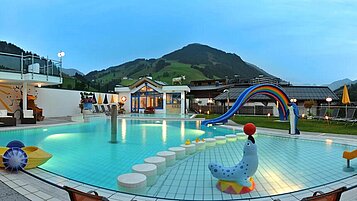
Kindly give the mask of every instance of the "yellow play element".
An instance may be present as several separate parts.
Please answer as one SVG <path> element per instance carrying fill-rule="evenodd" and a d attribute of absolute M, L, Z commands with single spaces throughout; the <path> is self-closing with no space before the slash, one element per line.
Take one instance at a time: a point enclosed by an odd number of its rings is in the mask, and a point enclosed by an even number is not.
<path fill-rule="evenodd" d="M 185 145 L 190 145 L 191 143 L 190 139 L 187 139 L 185 143 Z"/>
<path fill-rule="evenodd" d="M 198 143 L 200 141 L 199 138 L 196 138 L 195 142 Z"/>
<path fill-rule="evenodd" d="M 26 153 L 28 157 L 28 161 L 26 167 L 25 165 L 25 169 L 30 169 L 35 168 L 43 164 L 49 160 L 52 156 L 52 155 L 48 153 L 37 147 L 33 146 L 26 146 L 28 147 L 23 147 L 22 150 Z M 0 147 L 0 154 L 1 160 L 2 162 L 2 158 L 3 154 L 10 148 L 4 147 Z M 4 166 L 1 161 L 0 166 L 0 168 L 4 168 Z"/>
<path fill-rule="evenodd" d="M 357 150 L 355 150 L 350 152 L 348 151 L 344 151 L 343 154 L 343 158 L 347 159 L 347 169 L 353 170 L 354 169 L 350 167 L 350 160 L 355 159 L 353 158 L 357 158 Z"/>
<path fill-rule="evenodd" d="M 228 181 L 220 180 L 217 182 L 216 187 L 222 192 L 224 192 L 230 194 L 243 194 L 248 193 L 254 190 L 256 185 L 253 178 L 251 176 L 250 178 L 251 185 L 250 187 L 242 186 L 241 185 L 237 183 L 232 181 Z"/>
<path fill-rule="evenodd" d="M 343 158 L 348 159 L 346 160 L 351 160 L 355 158 L 357 158 L 357 150 L 355 150 L 350 152 L 348 151 L 344 151 L 343 154 Z"/>

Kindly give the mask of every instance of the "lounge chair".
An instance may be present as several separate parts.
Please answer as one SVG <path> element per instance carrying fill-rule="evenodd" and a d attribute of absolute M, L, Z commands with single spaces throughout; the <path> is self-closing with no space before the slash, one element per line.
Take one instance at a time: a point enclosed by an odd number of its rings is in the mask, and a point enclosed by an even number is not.
<path fill-rule="evenodd" d="M 16 126 L 16 118 L 12 116 L 10 116 L 8 115 L 8 111 L 6 110 L 0 110 L 0 126 Z"/>
<path fill-rule="evenodd" d="M 144 111 L 145 114 L 154 114 L 155 112 L 155 108 L 153 107 L 146 107 Z"/>
<path fill-rule="evenodd" d="M 347 111 L 347 118 L 334 118 L 331 120 L 338 121 L 342 121 L 347 123 L 347 121 L 352 120 L 356 111 L 356 108 L 348 108 Z"/>
<path fill-rule="evenodd" d="M 69 198 L 70 196 L 71 201 L 109 201 L 108 199 L 102 196 L 99 196 L 97 192 L 93 191 L 90 191 L 86 193 L 75 189 L 67 186 L 62 187 L 69 193 Z"/>
<path fill-rule="evenodd" d="M 111 112 L 111 105 L 108 104 L 107 107 L 109 112 Z"/>
<path fill-rule="evenodd" d="M 102 110 L 101 112 L 104 113 L 106 113 L 106 109 L 105 109 L 104 105 L 100 105 L 100 106 Z"/>
<path fill-rule="evenodd" d="M 357 185 L 348 188 L 346 187 L 342 187 L 340 188 L 327 193 L 324 193 L 320 191 L 315 192 L 312 196 L 304 198 L 300 201 L 339 201 L 343 192 L 348 191 L 357 187 Z M 282 201 L 284 200 L 276 199 L 273 201 Z"/>
<path fill-rule="evenodd" d="M 107 110 L 105 109 L 104 105 L 101 105 L 102 112 L 106 114 L 105 115 L 109 116 L 111 113 Z"/>
<path fill-rule="evenodd" d="M 98 107 L 98 105 L 94 105 L 94 112 L 96 113 L 100 113 L 100 111 Z"/>
<path fill-rule="evenodd" d="M 338 108 L 334 108 L 336 109 L 333 109 L 331 116 L 332 119 L 337 118 L 338 118 L 338 116 L 340 109 Z"/>
<path fill-rule="evenodd" d="M 313 117 L 315 119 L 324 119 L 325 117 L 325 116 L 327 109 L 326 107 L 320 107 L 320 110 L 318 111 L 318 115 Z"/>
<path fill-rule="evenodd" d="M 335 190 L 327 193 L 324 193 L 320 191 L 315 192 L 312 197 L 303 198 L 302 201 L 339 201 L 341 197 L 342 193 L 348 190 L 347 187 L 342 187 L 340 188 Z"/>
<path fill-rule="evenodd" d="M 23 112 L 21 118 L 21 124 L 36 124 L 36 117 L 33 112 L 33 110 L 23 110 Z"/>

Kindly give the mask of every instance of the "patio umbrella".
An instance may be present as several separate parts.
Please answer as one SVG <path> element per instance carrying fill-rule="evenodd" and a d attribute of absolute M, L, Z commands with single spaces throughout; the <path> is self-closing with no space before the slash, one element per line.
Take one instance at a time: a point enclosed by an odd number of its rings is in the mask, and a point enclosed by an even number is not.
<path fill-rule="evenodd" d="M 93 93 L 93 103 L 96 104 L 97 104 L 97 100 L 96 99 L 95 93 Z"/>
<path fill-rule="evenodd" d="M 103 102 L 104 104 L 108 104 L 108 101 L 107 94 L 105 94 L 104 101 Z"/>
<path fill-rule="evenodd" d="M 342 103 L 346 105 L 346 120 L 347 118 L 347 105 L 350 104 L 350 100 L 347 87 L 345 84 L 344 86 L 342 98 Z"/>
<path fill-rule="evenodd" d="M 114 95 L 111 95 L 111 98 L 110 103 L 114 103 Z"/>
<path fill-rule="evenodd" d="M 103 102 L 101 94 L 98 94 L 99 98 L 98 99 L 98 104 L 103 104 Z"/>

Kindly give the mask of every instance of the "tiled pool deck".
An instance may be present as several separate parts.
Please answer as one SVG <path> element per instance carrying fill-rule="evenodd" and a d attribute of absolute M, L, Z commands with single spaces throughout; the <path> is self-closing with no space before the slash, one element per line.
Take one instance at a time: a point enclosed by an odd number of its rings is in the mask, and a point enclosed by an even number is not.
<path fill-rule="evenodd" d="M 232 199 L 255 200 L 273 200 L 278 198 L 282 201 L 299 200 L 304 197 L 311 196 L 313 192 L 319 190 L 326 192 L 344 186 L 348 187 L 357 184 L 357 171 L 351 173 L 350 177 L 315 188 L 289 193 L 298 190 L 298 186 L 305 178 L 299 178 L 293 173 L 290 174 L 296 183 L 282 182 L 281 176 L 271 175 L 260 168 L 255 177 L 257 184 L 257 190 L 245 195 L 231 195 L 220 192 L 213 187 L 216 181 L 212 179 L 207 168 L 209 162 L 217 160 L 229 164 L 235 163 L 228 157 L 220 157 L 226 155 L 222 153 L 237 153 L 241 152 L 241 147 L 237 147 L 237 143 L 228 143 L 224 145 L 220 145 L 188 157 L 182 161 L 178 161 L 174 166 L 167 169 L 164 175 L 160 176 L 156 184 L 147 190 L 147 194 L 156 197 L 163 197 L 175 199 L 198 200 L 215 200 Z M 69 200 L 67 193 L 62 190 L 47 184 L 21 172 L 17 174 L 13 174 L 0 170 L 0 180 L 25 197 L 19 197 L 6 189 L 4 194 L 0 192 L 0 200 L 9 200 L 7 196 L 10 194 L 24 200 L 27 198 L 31 200 Z M 126 194 L 99 188 L 66 179 L 38 168 L 29 171 L 40 177 L 62 186 L 65 185 L 84 191 L 95 190 L 100 194 L 112 200 L 160 200 L 162 199 L 151 198 Z M 336 143 L 348 144 L 357 146 L 357 136 L 337 135 L 314 133 L 304 133 L 297 138 L 303 139 L 323 141 L 329 139 Z M 270 135 L 294 138 L 297 136 L 290 136 L 280 131 L 269 129 L 258 129 L 258 133 L 265 133 Z M 349 201 L 357 201 L 357 189 L 343 193 L 342 200 Z M 323 181 L 327 183 L 334 178 L 327 178 Z M 266 165 L 273 165 L 277 161 L 272 160 L 272 163 Z M 268 196 L 274 194 L 283 194 L 284 195 Z M 355 164 L 352 160 L 352 165 L 357 169 Z M 267 175 L 271 176 L 263 180 Z M 240 158 L 239 153 L 236 157 Z M 269 184 L 275 183 L 274 186 Z"/>

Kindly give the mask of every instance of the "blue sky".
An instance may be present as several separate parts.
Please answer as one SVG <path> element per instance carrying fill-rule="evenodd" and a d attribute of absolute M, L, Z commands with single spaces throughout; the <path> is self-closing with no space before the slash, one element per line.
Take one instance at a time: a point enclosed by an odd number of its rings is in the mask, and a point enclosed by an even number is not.
<path fill-rule="evenodd" d="M 151 0 L 92 1 L 38 0 L 34 1 L 18 0 L 3 0 L 1 4 L 0 21 L 0 39 L 13 43 L 23 48 L 55 59 L 59 50 L 65 51 L 64 68 L 76 68 L 86 73 L 92 70 L 105 68 L 138 58 L 156 58 L 191 43 L 202 43 L 229 52 L 237 53 L 244 60 L 257 65 L 272 74 L 297 84 L 323 84 L 344 78 L 357 79 L 357 1 L 327 0 L 296 1 L 274 0 L 269 1 L 203 0 Z"/>

